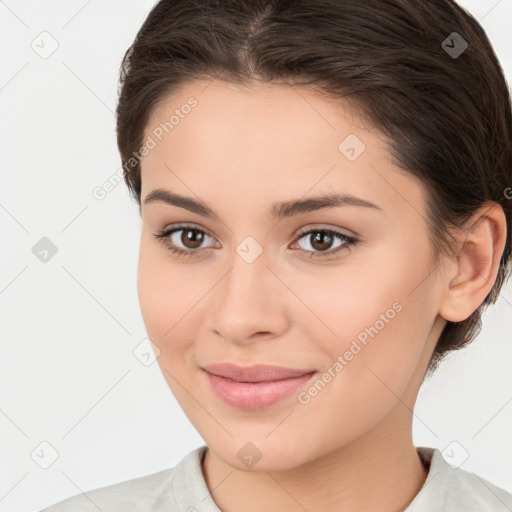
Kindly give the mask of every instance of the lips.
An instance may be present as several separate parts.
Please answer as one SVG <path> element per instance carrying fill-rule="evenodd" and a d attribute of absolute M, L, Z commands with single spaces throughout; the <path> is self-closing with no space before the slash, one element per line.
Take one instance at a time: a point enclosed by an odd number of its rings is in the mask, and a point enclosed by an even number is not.
<path fill-rule="evenodd" d="M 203 366 L 204 370 L 211 374 L 226 378 L 238 382 L 246 382 L 250 383 L 274 381 L 298 377 L 314 372 L 314 369 L 296 369 L 271 365 L 260 364 L 249 366 L 240 366 L 229 363 L 217 363 Z"/>
<path fill-rule="evenodd" d="M 225 403 L 233 407 L 249 411 L 254 411 L 265 408 L 291 397 L 292 393 L 309 382 L 316 374 L 316 370 L 288 368 L 270 365 L 255 365 L 246 367 L 225 363 L 218 363 L 202 367 L 210 387 L 214 394 Z"/>

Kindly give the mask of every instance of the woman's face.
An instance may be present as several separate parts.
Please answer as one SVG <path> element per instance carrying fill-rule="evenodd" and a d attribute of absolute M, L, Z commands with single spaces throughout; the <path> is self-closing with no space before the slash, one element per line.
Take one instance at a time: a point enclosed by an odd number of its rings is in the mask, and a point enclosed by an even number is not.
<path fill-rule="evenodd" d="M 142 167 L 142 228 L 138 273 L 138 292 L 147 334 L 160 351 L 158 362 L 175 398 L 212 451 L 233 467 L 249 470 L 253 456 L 255 470 L 285 470 L 379 434 L 410 429 L 411 409 L 437 339 L 445 322 L 438 314 L 442 287 L 439 269 L 434 264 L 427 231 L 424 192 L 418 181 L 392 164 L 383 136 L 353 116 L 343 103 L 332 101 L 301 87 L 256 85 L 243 89 L 217 80 L 211 83 L 196 81 L 169 97 L 152 112 L 146 131 Z M 307 376 L 274 383 L 244 384 L 210 376 L 203 368 L 216 363 L 230 363 L 245 367 L 261 363 L 301 370 Z M 180 206 L 157 198 L 145 204 L 146 198 L 157 189 L 189 199 Z M 337 195 L 339 200 L 316 202 L 320 197 Z M 188 253 L 185 257 L 170 251 L 172 246 Z M 154 234 L 177 230 L 160 240 Z M 204 205 L 192 212 L 191 201 Z"/>

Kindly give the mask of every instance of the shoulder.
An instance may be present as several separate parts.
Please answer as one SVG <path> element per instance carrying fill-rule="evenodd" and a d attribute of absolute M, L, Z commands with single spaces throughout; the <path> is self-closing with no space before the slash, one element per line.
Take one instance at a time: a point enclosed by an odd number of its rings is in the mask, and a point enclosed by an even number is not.
<path fill-rule="evenodd" d="M 41 512 L 96 512 L 100 510 L 104 512 L 143 512 L 158 512 L 162 511 L 171 512 L 177 511 L 170 488 L 175 468 L 171 468 L 152 474 L 84 492 L 73 496 L 42 510 Z"/>
<path fill-rule="evenodd" d="M 77 494 L 44 509 L 39 512 L 176 512 L 180 510 L 187 509 L 186 504 L 197 500 L 204 501 L 208 491 L 202 475 L 201 462 L 208 446 L 204 445 L 193 450 L 183 457 L 175 467 L 144 476 L 128 480 Z M 209 502 L 211 510 L 215 510 L 211 496 Z"/>
<path fill-rule="evenodd" d="M 512 508 L 512 495 L 481 477 L 472 472 L 453 467 L 445 461 L 439 449 L 420 447 L 416 449 L 421 457 L 430 464 L 428 476 L 421 490 L 406 510 L 406 512 L 421 512 L 435 510 L 446 512 L 457 512 L 461 510 L 465 512 L 510 512 Z"/>

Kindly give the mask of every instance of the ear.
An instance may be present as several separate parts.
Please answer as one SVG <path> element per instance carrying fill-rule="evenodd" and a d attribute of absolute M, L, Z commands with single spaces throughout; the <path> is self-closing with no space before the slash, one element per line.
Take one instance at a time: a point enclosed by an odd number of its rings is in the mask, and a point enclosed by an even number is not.
<path fill-rule="evenodd" d="M 458 243 L 458 253 L 446 267 L 445 280 L 439 315 L 447 321 L 460 322 L 466 319 L 481 305 L 492 288 L 498 273 L 500 260 L 503 253 L 506 241 L 507 231 L 506 217 L 502 207 L 498 203 L 486 202 L 471 218 L 468 222 L 454 233 Z"/>

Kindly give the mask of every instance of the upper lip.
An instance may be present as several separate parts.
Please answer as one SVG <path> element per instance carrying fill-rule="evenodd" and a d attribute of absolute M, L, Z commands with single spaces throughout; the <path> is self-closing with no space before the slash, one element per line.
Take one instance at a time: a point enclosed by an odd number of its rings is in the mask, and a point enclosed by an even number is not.
<path fill-rule="evenodd" d="M 201 367 L 209 373 L 239 382 L 257 382 L 279 380 L 305 375 L 316 371 L 309 369 L 297 369 L 277 366 L 273 365 L 259 364 L 248 366 L 241 366 L 230 363 L 215 363 Z"/>

